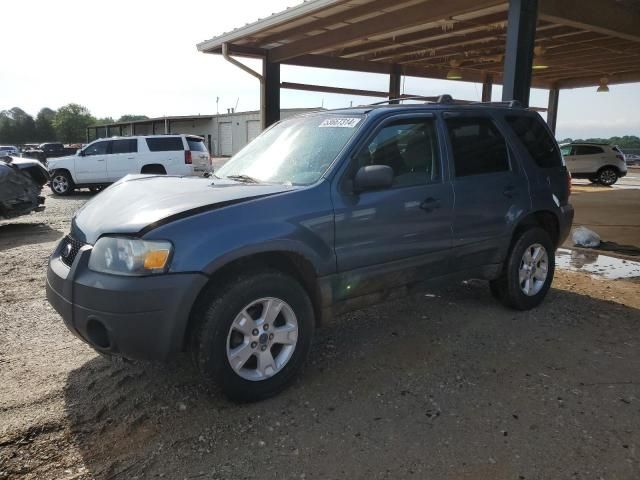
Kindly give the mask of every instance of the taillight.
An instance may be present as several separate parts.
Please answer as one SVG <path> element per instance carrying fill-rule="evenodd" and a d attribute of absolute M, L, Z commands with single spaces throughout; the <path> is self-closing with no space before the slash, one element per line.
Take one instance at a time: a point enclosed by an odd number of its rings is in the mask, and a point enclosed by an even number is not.
<path fill-rule="evenodd" d="M 567 173 L 568 191 L 568 195 L 571 195 L 572 189 L 572 177 L 569 171 L 567 169 Z"/>
<path fill-rule="evenodd" d="M 624 155 L 618 154 L 616 154 L 616 157 L 620 160 L 624 162 L 625 160 L 625 159 Z"/>
<path fill-rule="evenodd" d="M 192 164 L 192 154 L 190 150 L 185 150 L 185 164 Z"/>

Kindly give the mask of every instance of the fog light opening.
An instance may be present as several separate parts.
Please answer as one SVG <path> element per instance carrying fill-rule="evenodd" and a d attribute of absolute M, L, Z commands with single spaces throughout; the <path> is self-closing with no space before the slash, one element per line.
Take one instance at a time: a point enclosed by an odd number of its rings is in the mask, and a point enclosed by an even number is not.
<path fill-rule="evenodd" d="M 95 319 L 90 319 L 87 324 L 87 334 L 91 343 L 102 349 L 108 349 L 110 345 L 109 335 L 106 329 L 102 323 Z"/>

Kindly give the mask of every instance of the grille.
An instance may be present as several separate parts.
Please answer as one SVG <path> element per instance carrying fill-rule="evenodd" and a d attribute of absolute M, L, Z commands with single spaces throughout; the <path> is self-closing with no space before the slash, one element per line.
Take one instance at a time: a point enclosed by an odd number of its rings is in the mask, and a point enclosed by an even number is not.
<path fill-rule="evenodd" d="M 68 266 L 71 267 L 80 249 L 84 245 L 84 243 L 74 239 L 68 235 L 63 239 L 60 251 L 60 257 L 62 262 Z"/>

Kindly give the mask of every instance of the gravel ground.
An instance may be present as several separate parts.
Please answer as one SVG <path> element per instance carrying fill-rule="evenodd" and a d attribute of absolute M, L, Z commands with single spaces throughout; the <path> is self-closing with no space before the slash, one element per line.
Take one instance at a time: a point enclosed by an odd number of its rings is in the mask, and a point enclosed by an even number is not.
<path fill-rule="evenodd" d="M 70 216 L 89 196 L 79 195 L 64 199 L 47 197 L 47 211 L 0 225 L 0 479 L 270 478 L 287 479 L 319 478 L 538 479 L 640 479 L 640 301 L 637 281 L 608 281 L 573 272 L 560 271 L 546 302 L 534 312 L 516 313 L 494 303 L 484 282 L 472 282 L 379 305 L 338 319 L 317 332 L 310 363 L 296 385 L 277 397 L 257 404 L 235 405 L 200 384 L 187 359 L 181 358 L 168 365 L 110 363 L 71 335 L 45 300 L 44 283 L 47 256 L 68 229 Z"/>

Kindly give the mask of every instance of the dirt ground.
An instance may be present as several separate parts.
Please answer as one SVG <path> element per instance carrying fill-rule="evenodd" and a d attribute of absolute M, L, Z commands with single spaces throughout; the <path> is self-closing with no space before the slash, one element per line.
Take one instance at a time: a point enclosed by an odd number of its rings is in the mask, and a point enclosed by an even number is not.
<path fill-rule="evenodd" d="M 631 252 L 635 256 L 640 256 L 640 168 L 630 168 L 628 176 L 620 179 L 618 184 L 612 188 L 588 184 L 588 181 L 574 181 L 571 200 L 576 212 L 574 226 L 583 225 L 599 234 L 603 241 L 610 242 L 604 245 L 604 250 L 610 250 L 624 253 L 625 249 L 619 247 L 626 246 L 636 247 L 634 249 L 626 249 L 627 253 Z M 569 238 L 565 245 L 570 246 L 574 244 Z"/>
<path fill-rule="evenodd" d="M 47 211 L 0 226 L 0 479 L 134 479 L 138 478 L 201 479 L 403 478 L 496 480 L 507 479 L 637 480 L 640 476 L 640 303 L 638 279 L 609 281 L 561 270 L 544 305 L 526 314 L 508 310 L 494 303 L 484 282 L 472 282 L 379 305 L 338 319 L 317 332 L 310 363 L 296 385 L 275 398 L 257 404 L 235 405 L 200 384 L 187 359 L 181 358 L 168 365 L 110 363 L 70 334 L 45 300 L 44 283 L 47 256 L 68 229 L 70 215 L 89 197 L 81 194 L 65 199 L 47 198 Z"/>

